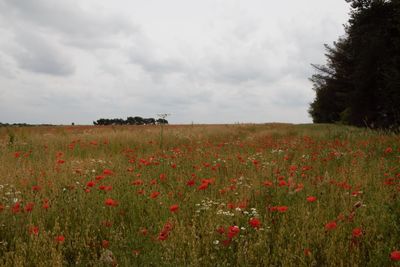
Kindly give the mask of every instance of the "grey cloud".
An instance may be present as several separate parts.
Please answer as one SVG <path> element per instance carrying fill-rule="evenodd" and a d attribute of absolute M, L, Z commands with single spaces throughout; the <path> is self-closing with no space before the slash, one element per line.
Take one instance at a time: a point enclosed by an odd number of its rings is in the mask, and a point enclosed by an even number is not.
<path fill-rule="evenodd" d="M 74 67 L 71 61 L 48 40 L 42 37 L 38 34 L 30 33 L 24 30 L 16 32 L 15 40 L 17 44 L 11 52 L 13 55 L 20 68 L 33 72 L 46 74 L 60 76 L 66 76 L 74 73 Z"/>
<path fill-rule="evenodd" d="M 184 71 L 184 67 L 182 62 L 177 59 L 171 58 L 161 59 L 157 58 L 151 54 L 147 53 L 134 52 L 136 53 L 131 53 L 130 58 L 130 63 L 136 64 L 140 66 L 147 72 L 151 73 L 164 74 L 180 72 Z"/>
<path fill-rule="evenodd" d="M 46 30 L 50 30 L 57 34 L 62 34 L 61 38 L 65 44 L 71 45 L 85 49 L 106 48 L 112 46 L 112 41 L 107 41 L 106 39 L 123 33 L 130 36 L 138 31 L 138 27 L 133 25 L 122 17 L 112 16 L 103 16 L 100 14 L 91 14 L 79 7 L 78 2 L 70 1 L 34 0 L 4 0 L 1 9 L 0 13 L 11 21 L 16 21 L 16 23 L 23 23 L 27 26 L 36 26 Z"/>

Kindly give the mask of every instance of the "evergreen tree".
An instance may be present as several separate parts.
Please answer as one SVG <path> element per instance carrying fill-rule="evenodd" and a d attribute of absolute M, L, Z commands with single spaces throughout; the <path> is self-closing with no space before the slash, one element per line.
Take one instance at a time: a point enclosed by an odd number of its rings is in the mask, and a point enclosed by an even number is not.
<path fill-rule="evenodd" d="M 366 0 L 345 0 L 351 3 L 352 8 L 349 21 L 345 29 L 347 34 L 334 43 L 333 47 L 326 46 L 327 64 L 323 66 L 313 65 L 318 72 L 311 77 L 316 93 L 316 97 L 309 110 L 314 122 L 340 122 L 352 125 L 385 128 L 395 128 L 400 126 L 400 1 Z"/>

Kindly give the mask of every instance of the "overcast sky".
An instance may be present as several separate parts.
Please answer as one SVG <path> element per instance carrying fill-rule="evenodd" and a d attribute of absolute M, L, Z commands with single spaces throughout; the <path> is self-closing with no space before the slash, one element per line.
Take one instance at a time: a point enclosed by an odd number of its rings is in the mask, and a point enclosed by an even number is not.
<path fill-rule="evenodd" d="M 52 123 L 57 124 L 89 124 L 100 118 L 125 118 L 129 116 L 155 117 L 159 113 L 170 113 L 168 120 L 172 123 L 193 123 L 278 122 L 305 123 L 311 122 L 307 109 L 314 96 L 309 78 L 313 72 L 310 63 L 325 63 L 323 43 L 330 44 L 344 34 L 343 25 L 348 21 L 349 5 L 343 0 L 245 0 L 57 0 L 0 0 L 0 122 Z"/>

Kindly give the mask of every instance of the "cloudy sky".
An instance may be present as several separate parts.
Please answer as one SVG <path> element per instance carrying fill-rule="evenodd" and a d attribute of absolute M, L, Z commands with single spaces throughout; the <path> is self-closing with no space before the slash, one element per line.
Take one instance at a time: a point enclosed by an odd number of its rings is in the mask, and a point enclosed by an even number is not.
<path fill-rule="evenodd" d="M 343 25 L 348 20 L 349 6 L 344 0 L 284 0 L 280 1 L 264 0 L 112 0 L 0 0 L 0 122 L 52 123 L 57 124 L 90 124 L 98 118 L 125 118 L 129 116 L 155 117 L 159 113 L 170 113 L 169 122 L 174 123 L 193 123 L 278 122 L 305 123 L 311 122 L 306 109 L 315 96 L 308 78 L 314 73 L 309 63 L 325 63 L 323 43 L 330 44 L 344 33 Z"/>

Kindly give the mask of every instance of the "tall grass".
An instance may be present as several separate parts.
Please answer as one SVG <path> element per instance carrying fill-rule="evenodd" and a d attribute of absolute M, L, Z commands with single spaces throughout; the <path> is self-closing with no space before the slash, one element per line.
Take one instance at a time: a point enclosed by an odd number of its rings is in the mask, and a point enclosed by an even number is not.
<path fill-rule="evenodd" d="M 4 266 L 239 266 L 394 266 L 399 264 L 393 252 L 400 250 L 400 136 L 335 125 L 306 125 L 269 124 L 265 125 L 215 125 L 165 126 L 160 140 L 160 128 L 155 126 L 75 127 L 0 128 L 0 264 Z"/>

